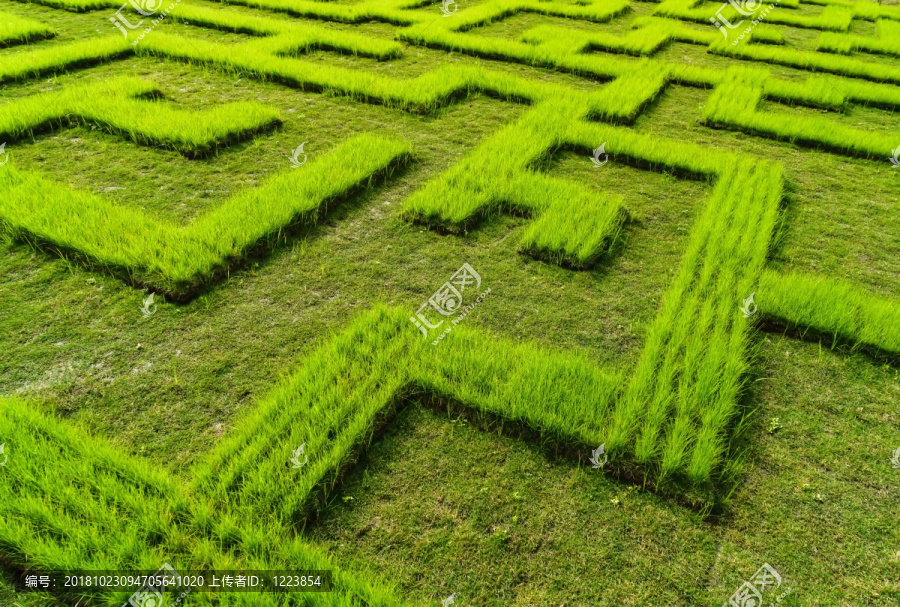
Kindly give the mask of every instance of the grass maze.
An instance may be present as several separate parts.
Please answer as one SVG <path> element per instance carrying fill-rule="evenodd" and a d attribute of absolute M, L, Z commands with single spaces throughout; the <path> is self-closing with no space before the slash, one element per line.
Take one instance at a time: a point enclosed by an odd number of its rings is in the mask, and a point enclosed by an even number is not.
<path fill-rule="evenodd" d="M 895 39 L 900 9 L 868 2 L 782 2 L 751 35 L 736 42 L 710 26 L 711 5 L 674 0 L 658 3 L 486 0 L 444 15 L 432 4 L 407 0 L 332 3 L 309 0 L 183 1 L 138 42 L 107 32 L 86 34 L 77 24 L 104 22 L 120 5 L 76 0 L 5 2 L 0 27 L 0 79 L 13 94 L 3 99 L 0 128 L 10 160 L 0 167 L 0 226 L 10 258 L 27 248 L 38 266 L 62 257 L 73 275 L 96 275 L 119 294 L 152 289 L 198 321 L 220 322 L 210 298 L 229 308 L 228 293 L 268 273 L 291 285 L 278 262 L 302 241 L 298 261 L 312 268 L 298 289 L 351 289 L 362 308 L 332 324 L 304 315 L 315 337 L 299 359 L 283 354 L 276 372 L 258 380 L 247 410 L 228 414 L 230 428 L 206 451 L 192 450 L 187 466 L 174 470 L 91 434 L 116 434 L 110 424 L 57 419 L 39 397 L 9 380 L 0 393 L 0 437 L 9 448 L 9 465 L 0 470 L 0 556 L 11 573 L 65 569 L 155 569 L 165 561 L 180 569 L 334 569 L 335 593 L 287 595 L 195 594 L 188 603 L 219 605 L 414 605 L 437 594 L 402 577 L 399 586 L 307 538 L 307 526 L 330 516 L 343 482 L 400 410 L 414 402 L 528 436 L 579 468 L 600 443 L 610 457 L 604 482 L 619 483 L 690 514 L 679 525 L 712 536 L 709 519 L 725 527 L 707 566 L 726 582 L 693 572 L 668 585 L 648 583 L 617 600 L 719 605 L 739 584 L 743 570 L 772 560 L 806 591 L 792 604 L 892 604 L 900 595 L 887 547 L 900 538 L 854 502 L 848 510 L 879 530 L 842 561 L 841 583 L 830 587 L 828 565 L 801 557 L 789 531 L 801 523 L 784 515 L 781 542 L 767 554 L 759 541 L 743 542 L 740 529 L 761 517 L 747 488 L 768 482 L 751 436 L 759 436 L 760 411 L 788 387 L 757 387 L 770 339 L 827 349 L 836 361 L 853 360 L 859 374 L 883 373 L 871 390 L 879 403 L 895 396 L 900 345 L 900 290 L 889 278 L 880 291 L 792 264 L 782 243 L 796 237 L 791 202 L 808 177 L 788 153 L 881 170 L 876 196 L 897 191 L 889 159 L 900 145 L 893 113 L 900 105 Z M 359 201 L 387 196 L 394 236 L 371 236 L 386 256 L 392 244 L 434 238 L 436 257 L 483 248 L 487 234 L 516 231 L 508 249 L 492 243 L 487 265 L 601 287 L 606 274 L 629 266 L 653 213 L 641 209 L 633 191 L 567 172 L 558 161 L 573 155 L 584 162 L 603 143 L 612 165 L 704 185 L 708 195 L 682 227 L 685 242 L 650 313 L 640 316 L 631 359 L 619 366 L 597 361 L 591 349 L 549 345 L 541 331 L 507 338 L 502 327 L 463 323 L 435 348 L 410 324 L 407 298 L 377 285 L 378 269 L 349 271 L 340 281 L 327 276 L 322 242 L 360 222 Z M 202 172 L 229 155 L 265 149 L 318 105 L 375 113 L 398 128 L 347 128 L 342 139 L 299 166 L 241 175 L 243 187 L 212 201 L 187 222 L 75 186 L 40 160 L 42 147 L 85 125 L 113 137 L 118 150 L 141 147 Z M 482 98 L 515 110 L 512 119 L 483 126 L 464 153 L 441 159 L 419 135 Z M 197 74 L 181 91 L 207 78 L 229 99 L 184 106 L 161 80 L 108 72 L 119 65 Z M 703 137 L 645 126 L 675 88 L 698 91 L 704 103 L 684 110 Z M 75 408 L 82 390 L 101 408 L 129 409 L 119 386 L 142 372 L 138 366 L 118 379 L 49 399 Z M 203 388 L 182 388 L 176 374 L 158 387 L 164 403 L 202 402 Z M 121 606 L 130 593 L 62 593 L 55 600 Z M 507 604 L 482 581 L 468 581 L 482 604 Z M 227 88 L 245 79 L 264 94 L 234 101 Z M 868 572 L 868 590 L 849 581 L 867 558 L 882 564 Z M 246 333 L 265 326 L 266 306 L 252 304 Z M 302 443 L 310 455 L 308 466 L 290 471 L 289 454 Z M 510 584 L 519 604 L 551 604 L 531 596 L 528 584 Z M 554 603 L 584 600 L 578 586 L 548 593 Z M 882 433 L 900 436 L 895 411 L 884 405 Z M 283 90 L 304 103 L 301 117 L 279 105 Z M 197 385 L 213 389 L 219 372 L 193 370 Z M 759 314 L 742 316 L 739 306 L 753 292 Z M 343 248 L 363 247 L 370 233 L 345 237 Z M 672 47 L 691 48 L 690 61 L 672 59 Z M 746 142 L 772 146 L 773 156 L 749 151 Z M 341 123 L 340 110 L 330 110 L 317 124 Z M 809 385 L 829 395 L 833 388 L 817 375 Z M 888 504 L 897 484 L 869 497 Z M 824 525 L 837 535 L 851 531 L 829 518 Z M 816 452 L 802 445 L 788 467 Z M 854 33 L 858 23 L 870 24 L 873 37 Z M 728 5 L 723 17 L 738 23 L 741 14 Z M 617 592 L 599 580 L 600 596 Z M 8 340 L 23 330 L 11 321 Z"/>

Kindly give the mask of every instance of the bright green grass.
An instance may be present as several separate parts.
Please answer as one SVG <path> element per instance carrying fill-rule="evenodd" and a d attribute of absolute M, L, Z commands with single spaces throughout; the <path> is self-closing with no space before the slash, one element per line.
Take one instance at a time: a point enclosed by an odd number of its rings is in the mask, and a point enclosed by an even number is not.
<path fill-rule="evenodd" d="M 123 5 L 115 0 L 27 0 L 28 3 L 41 4 L 49 7 L 66 10 L 74 12 L 82 12 L 93 11 L 106 8 L 113 9 L 117 9 Z"/>
<path fill-rule="evenodd" d="M 719 607 L 765 561 L 775 566 L 793 591 L 780 605 L 894 605 L 898 598 L 898 535 L 891 506 L 896 495 L 895 473 L 887 459 L 897 431 L 894 401 L 900 394 L 900 373 L 874 364 L 864 356 L 839 354 L 775 334 L 761 339 L 766 380 L 754 384 L 752 397 L 764 407 L 753 432 L 753 466 L 737 496 L 739 503 L 730 516 L 714 524 L 692 520 L 693 515 L 633 486 L 603 482 L 589 466 L 576 467 L 554 450 L 507 435 L 496 436 L 500 426 L 468 421 L 446 412 L 409 407 L 385 432 L 341 486 L 310 533 L 360 570 L 389 573 L 409 593 L 430 598 L 433 605 L 456 591 L 457 602 L 490 606 L 544 604 L 594 604 L 598 597 L 613 604 L 637 607 L 651 601 L 666 605 Z M 780 429 L 771 434 L 765 430 L 774 416 L 780 418 Z M 474 572 L 490 569 L 489 582 Z M 840 547 L 837 557 L 820 557 Z"/>
<path fill-rule="evenodd" d="M 125 457 L 110 446 L 87 435 L 83 429 L 74 428 L 34 411 L 31 405 L 15 399 L 0 399 L 0 433 L 16 436 L 7 445 L 12 458 L 0 481 L 3 491 L 18 498 L 3 502 L 0 541 L 6 561 L 48 572 L 74 569 L 136 571 L 158 569 L 165 561 L 178 570 L 245 567 L 260 570 L 291 568 L 332 571 L 334 591 L 314 596 L 316 605 L 402 605 L 387 589 L 338 571 L 328 557 L 304 542 L 285 538 L 283 528 L 250 524 L 237 529 L 230 528 L 231 511 L 212 510 L 203 496 L 193 496 L 146 462 Z M 286 595 L 272 594 L 204 595 L 194 593 L 190 603 L 201 605 L 289 605 Z M 127 602 L 132 592 L 114 591 L 88 594 L 91 603 L 109 607 Z M 86 599 L 83 594 L 74 591 L 60 593 L 77 603 Z"/>
<path fill-rule="evenodd" d="M 490 301 L 468 319 L 502 337 L 541 342 L 556 351 L 578 348 L 605 367 L 648 366 L 642 353 L 661 299 L 672 300 L 671 286 L 685 283 L 702 292 L 722 281 L 714 265 L 693 275 L 678 268 L 694 240 L 671 238 L 693 229 L 733 235 L 749 224 L 729 208 L 722 223 L 700 201 L 729 202 L 715 183 L 685 182 L 659 171 L 692 170 L 708 161 L 666 157 L 666 145 L 646 145 L 630 156 L 618 150 L 604 169 L 592 169 L 588 155 L 611 130 L 590 128 L 534 167 L 549 183 L 618 194 L 633 220 L 623 225 L 624 246 L 586 272 L 573 272 L 515 255 L 534 219 L 493 215 L 461 236 L 441 236 L 398 221 L 396 209 L 414 193 L 435 182 L 529 109 L 471 96 L 456 104 L 413 105 L 422 115 L 299 92 L 272 83 L 248 83 L 248 71 L 236 75 L 141 56 L 93 68 L 102 75 L 160 70 L 177 99 L 195 109 L 251 96 L 282 111 L 285 132 L 267 132 L 197 162 L 78 126 L 17 144 L 11 157 L 86 190 L 122 182 L 121 204 L 187 218 L 229 196 L 206 194 L 212 189 L 239 191 L 286 166 L 285 154 L 314 131 L 327 149 L 373 127 L 412 142 L 415 162 L 385 185 L 365 191 L 287 247 L 275 248 L 185 306 L 163 305 L 152 320 L 138 317 L 141 294 L 112 278 L 21 245 L 7 244 L 3 261 L 5 386 L 61 404 L 61 410 L 176 472 L 184 461 L 200 459 L 248 399 L 268 392 L 276 377 L 346 327 L 359 308 L 394 299 L 413 311 L 462 260 L 470 260 L 493 283 Z M 496 451 L 539 449 L 519 440 L 479 433 L 461 438 L 478 449 L 466 459 L 460 444 L 427 440 L 448 422 L 425 420 L 426 435 L 370 451 L 376 468 L 359 467 L 344 487 L 347 502 L 307 528 L 365 579 L 397 579 L 400 596 L 437 602 L 455 589 L 471 604 L 555 604 L 603 599 L 620 604 L 720 604 L 762 562 L 773 562 L 797 590 L 785 604 L 891 605 L 897 598 L 896 533 L 890 523 L 893 477 L 887 458 L 896 441 L 897 374 L 858 354 L 833 353 L 790 339 L 734 332 L 736 342 L 762 343 L 758 370 L 764 381 L 750 384 L 746 405 L 763 407 L 748 421 L 755 439 L 745 484 L 738 486 L 727 515 L 709 524 L 664 498 L 626 489 L 601 475 L 583 476 L 572 459 L 562 459 L 547 473 L 542 452 L 527 470 L 502 475 Z M 595 116 L 633 126 L 650 141 L 691 140 L 716 153 L 781 162 L 800 199 L 788 201 L 785 243 L 767 264 L 866 284 L 889 304 L 897 295 L 889 165 L 698 125 L 709 91 L 655 85 L 653 77 L 633 89 L 621 78 L 594 99 Z M 854 105 L 825 81 L 783 80 L 782 71 L 765 86 L 828 108 L 842 106 L 860 130 L 894 125 L 889 112 Z M 702 328 L 703 308 L 677 297 L 678 317 L 695 323 L 666 340 L 673 359 L 656 359 L 678 372 L 721 344 Z M 442 53 L 406 48 L 392 59 L 392 78 L 413 78 L 448 60 Z M 326 68 L 386 69 L 308 46 L 309 58 Z M 241 541 L 242 552 L 272 530 L 244 534 L 226 513 L 213 537 Z M 497 62 L 486 73 L 524 74 L 578 88 L 575 79 Z M 678 442 L 665 442 L 649 461 L 684 462 Z M 727 176 L 751 191 L 766 181 L 750 171 Z M 495 356 L 469 369 L 466 375 L 490 377 Z M 887 95 L 886 88 L 860 81 L 856 94 Z M 34 599 L 0 589 L 0 598 L 30 606 Z M 392 45 L 393 28 L 375 25 L 368 30 Z M 436 534 L 435 516 L 453 526 L 457 534 Z M 708 69 L 684 75 L 698 82 L 719 67 L 706 63 Z M 764 428 L 776 414 L 785 428 L 769 435 Z M 12 93 L 37 93 L 42 82 L 27 82 Z M 721 257 L 723 239 L 699 241 Z M 509 488 L 510 496 L 480 490 L 487 485 Z M 535 475 L 535 485 L 516 484 L 522 472 Z M 347 348 L 372 348 L 365 334 Z M 747 291 L 727 297 L 731 312 Z M 417 463 L 429 464 L 426 477 L 413 474 Z M 487 580 L 470 572 L 476 570 L 496 572 Z M 623 584 L 620 571 L 639 572 Z M 173 190 L 190 208 L 171 201 Z M 673 438 L 685 428 L 673 422 Z M 384 461 L 392 473 L 377 474 Z M 676 402 L 675 412 L 692 413 Z"/>
<path fill-rule="evenodd" d="M 218 147 L 248 138 L 258 131 L 276 126 L 281 123 L 280 115 L 271 108 L 255 102 L 234 103 L 215 107 L 203 113 L 184 111 L 165 103 L 143 100 L 160 94 L 160 88 L 149 82 L 124 77 L 22 98 L 6 104 L 0 123 L 0 137 L 10 140 L 18 139 L 61 123 L 63 119 L 79 119 L 93 123 L 108 131 L 120 134 L 138 143 L 168 147 L 190 156 L 210 154 Z"/>
<path fill-rule="evenodd" d="M 584 225 L 564 221 L 571 201 L 543 201 L 534 183 L 550 192 L 560 186 L 523 169 L 555 146 L 568 144 L 586 150 L 588 141 L 610 140 L 617 154 L 644 164 L 659 164 L 697 175 L 717 175 L 719 179 L 708 208 L 693 229 L 692 241 L 648 339 L 624 400 L 601 437 L 616 456 L 630 454 L 659 482 L 685 483 L 691 499 L 710 507 L 720 501 L 716 491 L 729 483 L 732 473 L 727 462 L 728 431 L 738 414 L 737 400 L 742 388 L 747 350 L 747 323 L 735 318 L 734 303 L 756 280 L 774 229 L 774 214 L 782 193 L 779 167 L 746 162 L 749 168 L 737 168 L 738 159 L 711 154 L 670 141 L 662 143 L 634 136 L 625 130 L 600 129 L 569 121 L 589 112 L 592 100 L 574 95 L 539 104 L 526 118 L 493 137 L 486 146 L 499 171 L 480 184 L 462 177 L 473 168 L 464 162 L 442 182 L 434 182 L 410 199 L 406 212 L 460 221 L 487 212 L 481 208 L 508 199 L 540 216 L 533 229 L 525 233 L 525 247 L 534 246 L 534 229 L 546 230 L 549 237 L 565 238 L 566 251 L 542 250 L 545 255 L 572 254 L 571 265 L 583 265 L 600 254 L 618 227 L 615 219 Z M 358 137 L 300 175 L 275 178 L 259 190 L 235 198 L 181 230 L 124 208 L 117 208 L 46 181 L 8 170 L 1 217 L 13 234 L 64 247 L 114 271 L 128 270 L 132 281 L 151 284 L 178 298 L 190 295 L 262 239 L 294 224 L 308 223 L 319 214 L 322 204 L 386 169 L 407 153 L 401 144 L 378 138 Z M 488 191 L 486 182 L 515 184 L 509 193 Z M 753 235 L 739 239 L 740 246 L 726 245 L 723 235 L 734 241 L 743 230 Z M 260 205 L 270 198 L 285 202 L 281 208 Z M 611 216 L 623 216 L 622 208 L 610 205 Z M 518 141 L 528 141 L 532 148 L 523 150 Z M 586 194 L 574 202 L 588 204 Z"/>
<path fill-rule="evenodd" d="M 880 53 L 895 56 L 900 56 L 900 23 L 887 20 L 879 20 L 876 25 L 879 38 L 875 39 L 869 37 L 823 33 L 820 37 L 817 44 L 817 50 L 846 54 L 850 54 L 857 50 L 872 53 Z"/>
<path fill-rule="evenodd" d="M 900 309 L 896 301 L 863 292 L 849 283 L 812 276 L 795 274 L 783 275 L 770 272 L 763 275 L 759 291 L 762 314 L 795 329 L 801 327 L 829 335 L 835 340 L 841 340 L 893 356 L 900 354 Z"/>
<path fill-rule="evenodd" d="M 887 158 L 893 149 L 895 139 L 886 133 L 863 132 L 857 129 L 836 126 L 829 118 L 799 117 L 788 112 L 758 112 L 757 107 L 763 96 L 763 83 L 768 75 L 764 72 L 753 73 L 746 70 L 731 73 L 727 81 L 716 88 L 704 108 L 704 120 L 712 126 L 734 126 L 743 130 L 802 144 L 820 145 L 826 148 L 870 158 Z"/>
<path fill-rule="evenodd" d="M 6 13 L 0 13 L 0 46 L 8 46 L 16 44 L 25 43 L 55 36 L 55 31 L 50 27 L 40 22 L 30 19 L 19 17 L 15 15 Z"/>
<path fill-rule="evenodd" d="M 184 228 L 137 210 L 112 204 L 101 197 L 81 192 L 38 175 L 19 171 L 9 164 L 0 171 L 0 190 L 4 194 L 0 203 L 0 221 L 5 229 L 16 237 L 35 240 L 85 258 L 90 263 L 124 275 L 131 281 L 148 285 L 175 298 L 187 298 L 269 240 L 277 242 L 285 233 L 314 223 L 328 206 L 404 161 L 408 155 L 408 148 L 403 142 L 362 134 L 298 171 L 288 169 L 270 179 L 260 187 L 237 194 Z"/>
<path fill-rule="evenodd" d="M 32 78 L 50 72 L 56 72 L 64 68 L 87 65 L 127 54 L 130 48 L 121 37 L 111 36 L 71 43 L 45 46 L 41 48 L 3 55 L 0 59 L 0 82 Z"/>

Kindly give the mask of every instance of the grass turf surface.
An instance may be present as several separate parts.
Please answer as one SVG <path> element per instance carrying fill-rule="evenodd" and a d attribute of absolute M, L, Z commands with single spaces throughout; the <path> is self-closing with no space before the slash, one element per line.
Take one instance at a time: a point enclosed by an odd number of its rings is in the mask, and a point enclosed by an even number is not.
<path fill-rule="evenodd" d="M 579 350 L 603 366 L 634 367 L 665 288 L 669 287 L 709 186 L 614 162 L 594 171 L 585 155 L 562 149 L 547 161 L 549 174 L 619 193 L 632 216 L 621 251 L 590 272 L 573 272 L 517 254 L 518 236 L 530 223 L 521 217 L 494 217 L 462 236 L 443 236 L 400 220 L 399 207 L 416 191 L 461 161 L 479 143 L 522 115 L 523 107 L 479 96 L 424 116 L 284 88 L 170 61 L 133 58 L 60 77 L 52 86 L 61 87 L 86 75 L 105 79 L 125 72 L 165 83 L 163 92 L 191 110 L 251 98 L 276 108 L 285 119 L 281 129 L 232 146 L 212 159 L 187 160 L 175 152 L 133 145 L 118 136 L 76 125 L 15 144 L 15 161 L 111 199 L 187 223 L 225 198 L 287 166 L 286 155 L 303 140 L 309 152 L 325 151 L 363 130 L 387 133 L 411 140 L 417 160 L 395 178 L 348 201 L 318 224 L 256 258 L 185 305 L 164 304 L 150 320 L 139 317 L 142 293 L 107 275 L 9 241 L 3 254 L 3 392 L 29 396 L 187 480 L 187 465 L 201 459 L 252 403 L 357 312 L 381 301 L 413 309 L 465 260 L 481 272 L 493 295 L 465 322 L 510 339 L 532 340 L 556 350 Z M 897 440 L 898 372 L 864 355 L 775 335 L 763 335 L 745 404 L 751 410 L 749 466 L 728 510 L 709 521 L 659 496 L 602 476 L 522 440 L 465 428 L 464 439 L 441 440 L 455 422 L 414 405 L 404 410 L 335 494 L 335 503 L 303 532 L 332 550 L 355 570 L 378 569 L 370 577 L 399 581 L 403 597 L 435 602 L 454 591 L 471 604 L 591 604 L 596 597 L 615 603 L 720 604 L 763 562 L 773 563 L 795 589 L 785 604 L 897 604 L 898 536 L 890 516 L 899 485 L 887 459 Z M 785 208 L 786 229 L 769 267 L 854 282 L 889 298 L 899 295 L 896 204 L 900 188 L 886 161 L 854 159 L 698 125 L 707 91 L 672 86 L 636 120 L 635 131 L 780 161 L 793 190 Z M 351 67 L 413 78 L 447 62 L 445 52 L 404 46 L 404 57 L 387 64 L 315 50 L 311 56 L 325 66 Z M 6 2 L 3 8 L 54 25 L 63 43 L 108 26 L 102 13 L 78 15 Z M 852 106 L 845 112 L 855 127 L 897 131 L 897 118 L 888 111 Z M 582 89 L 597 85 L 584 80 L 490 60 L 489 68 Z M 673 44 L 661 55 L 713 67 L 734 62 L 704 53 L 702 47 Z M 509 28 L 570 22 L 526 13 L 487 27 L 486 34 Z M 388 42 L 395 26 L 316 24 L 339 31 L 362 31 Z M 173 31 L 227 43 L 247 38 L 178 24 Z M 40 91 L 46 83 L 30 80 L 4 91 L 17 98 Z M 2 600 L 36 601 L 3 588 Z M 781 27 L 789 44 L 805 32 Z M 495 568 L 503 574 L 489 579 L 471 573 Z M 509 475 L 493 450 L 511 460 Z M 766 432 L 776 416 L 782 429 Z M 622 571 L 636 573 L 624 585 Z M 773 68 L 792 78 L 791 68 Z"/>

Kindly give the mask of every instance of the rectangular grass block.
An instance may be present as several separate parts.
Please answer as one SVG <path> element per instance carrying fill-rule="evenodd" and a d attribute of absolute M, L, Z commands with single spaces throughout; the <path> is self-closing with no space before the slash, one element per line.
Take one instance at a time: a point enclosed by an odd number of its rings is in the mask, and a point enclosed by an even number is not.
<path fill-rule="evenodd" d="M 517 199 L 537 198 L 543 200 L 542 210 L 522 234 L 519 245 L 521 250 L 537 258 L 549 260 L 561 265 L 579 268 L 590 268 L 614 243 L 627 216 L 621 196 L 607 191 L 593 191 L 576 184 L 559 179 L 530 177 L 515 185 L 520 190 Z"/>
<path fill-rule="evenodd" d="M 0 12 L 0 47 L 21 43 L 25 43 L 55 36 L 56 33 L 54 29 L 38 21 L 21 17 L 8 13 Z"/>
<path fill-rule="evenodd" d="M 768 271 L 763 274 L 756 300 L 763 316 L 796 329 L 809 330 L 892 355 L 900 355 L 900 301 L 870 293 L 848 282 L 825 277 L 806 274 Z"/>

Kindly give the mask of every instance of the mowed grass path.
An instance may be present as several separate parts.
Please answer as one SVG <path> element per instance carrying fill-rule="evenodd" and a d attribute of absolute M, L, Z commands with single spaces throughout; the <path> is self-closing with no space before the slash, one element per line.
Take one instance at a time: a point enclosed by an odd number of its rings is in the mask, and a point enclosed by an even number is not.
<path fill-rule="evenodd" d="M 141 293 L 108 276 L 65 263 L 22 245 L 5 243 L 0 256 L 0 346 L 0 391 L 29 395 L 113 439 L 122 447 L 176 473 L 208 451 L 238 412 L 252 406 L 280 374 L 358 311 L 380 300 L 415 309 L 465 260 L 478 269 L 495 294 L 466 322 L 510 338 L 532 339 L 554 348 L 580 350 L 604 364 L 633 365 L 660 296 L 674 271 L 699 202 L 709 195 L 703 185 L 613 164 L 602 175 L 587 159 L 567 152 L 552 159 L 552 173 L 597 187 L 618 187 L 637 220 L 627 229 L 627 244 L 618 258 L 590 272 L 572 272 L 519 256 L 515 242 L 525 223 L 509 216 L 489 221 L 463 237 L 438 235 L 397 219 L 399 203 L 520 112 L 515 106 L 481 98 L 425 118 L 255 83 L 178 64 L 131 60 L 90 70 L 99 76 L 138 71 L 166 84 L 167 93 L 186 105 L 255 98 L 286 112 L 284 129 L 236 146 L 212 160 L 188 161 L 175 152 L 142 148 L 85 127 L 73 127 L 22 145 L 16 157 L 79 187 L 186 222 L 215 200 L 284 167 L 291 149 L 303 141 L 339 143 L 355 131 L 382 131 L 409 137 L 418 153 L 417 162 L 395 182 L 362 194 L 310 232 L 300 235 L 185 306 L 163 305 L 152 319 L 140 318 Z M 623 604 L 720 605 L 763 561 L 773 563 L 795 589 L 786 605 L 896 605 L 900 572 L 896 518 L 900 477 L 886 459 L 900 443 L 900 388 L 896 367 L 883 367 L 865 356 L 837 354 L 788 338 L 765 336 L 750 401 L 758 407 L 749 477 L 734 499 L 741 505 L 719 520 L 707 521 L 660 498 L 613 481 L 524 441 L 469 428 L 413 405 L 372 449 L 308 533 L 350 562 L 397 581 L 405 595 L 434 603 L 455 591 L 461 604 L 594 604 L 598 597 Z M 787 175 L 799 185 L 792 211 L 803 216 L 790 224 L 778 263 L 848 277 L 900 296 L 890 249 L 867 243 L 895 224 L 870 206 L 885 206 L 897 193 L 895 183 L 879 179 L 878 164 L 811 152 L 746 136 L 676 123 L 674 117 L 696 116 L 706 94 L 663 100 L 644 124 L 666 136 L 703 137 L 703 144 L 792 159 Z M 104 14 L 72 15 L 5 1 L 3 9 L 84 31 L 109 27 Z M 446 60 L 443 52 L 412 49 L 390 69 L 417 74 Z M 319 61 L 370 67 L 373 62 L 321 52 Z M 35 597 L 16 596 L 4 584 L 0 601 L 37 607 Z M 37 91 L 41 82 L 6 89 L 15 95 Z M 389 39 L 394 28 L 368 24 L 368 30 Z M 779 417 L 783 430 L 766 433 L 770 418 Z M 539 71 L 496 64 L 496 68 L 535 74 Z M 836 238 L 818 237 L 837 228 Z"/>

